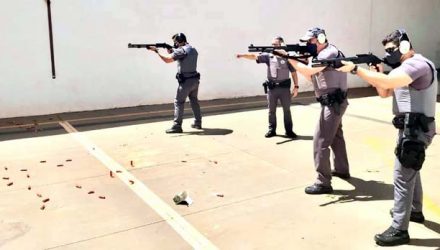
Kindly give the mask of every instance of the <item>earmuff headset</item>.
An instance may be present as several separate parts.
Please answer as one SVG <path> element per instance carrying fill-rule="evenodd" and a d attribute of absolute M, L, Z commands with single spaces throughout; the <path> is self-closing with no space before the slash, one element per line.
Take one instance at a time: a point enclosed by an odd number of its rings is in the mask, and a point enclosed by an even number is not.
<path fill-rule="evenodd" d="M 183 33 L 178 33 L 174 35 L 173 38 L 176 42 L 180 43 L 187 42 L 186 37 Z"/>
<path fill-rule="evenodd" d="M 327 38 L 325 34 L 325 30 L 321 29 L 317 29 L 316 32 L 317 32 L 316 37 L 319 44 L 324 44 L 327 40 Z"/>
<path fill-rule="evenodd" d="M 411 48 L 411 44 L 409 40 L 409 38 L 405 30 L 403 29 L 399 29 L 398 32 L 400 33 L 399 42 L 399 50 L 401 54 L 405 54 L 409 52 Z"/>
<path fill-rule="evenodd" d="M 317 39 L 318 43 L 323 44 L 325 43 L 327 39 L 325 34 L 324 33 L 320 33 L 319 35 L 318 33 Z"/>
<path fill-rule="evenodd" d="M 284 46 L 285 44 L 284 40 L 281 36 L 277 36 L 273 39 L 279 40 L 281 45 Z"/>

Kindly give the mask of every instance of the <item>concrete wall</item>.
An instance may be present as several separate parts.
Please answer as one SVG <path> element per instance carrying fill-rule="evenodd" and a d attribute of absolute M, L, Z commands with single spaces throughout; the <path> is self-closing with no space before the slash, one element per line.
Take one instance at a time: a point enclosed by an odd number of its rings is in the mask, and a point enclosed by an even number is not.
<path fill-rule="evenodd" d="M 385 35 L 394 29 L 402 27 L 407 29 L 416 49 L 440 65 L 440 35 L 436 27 L 440 22 L 440 0 L 421 0 L 416 2 L 408 0 L 367 0 L 363 1 L 341 0 L 272 0 L 213 1 L 193 0 L 180 1 L 170 0 L 52 0 L 52 10 L 57 78 L 51 80 L 46 4 L 44 0 L 18 0 L 14 1 L 0 0 L 0 84 L 2 91 L 0 102 L 0 118 L 142 105 L 173 102 L 177 84 L 174 78 L 176 68 L 175 64 L 165 64 L 154 54 L 145 50 L 127 49 L 127 42 L 171 42 L 170 36 L 177 32 L 184 32 L 190 41 L 199 51 L 199 70 L 202 74 L 200 99 L 210 99 L 262 95 L 261 83 L 265 77 L 265 66 L 248 61 L 235 59 L 234 53 L 245 52 L 250 42 L 258 45 L 269 44 L 274 35 L 283 35 L 288 43 L 295 43 L 308 27 L 321 26 L 326 29 L 330 42 L 335 44 L 347 55 L 363 52 L 373 51 L 379 55 L 383 54 L 380 42 Z M 366 86 L 358 78 L 350 77 L 350 86 Z M 302 91 L 310 90 L 310 86 L 302 77 L 300 85 Z"/>

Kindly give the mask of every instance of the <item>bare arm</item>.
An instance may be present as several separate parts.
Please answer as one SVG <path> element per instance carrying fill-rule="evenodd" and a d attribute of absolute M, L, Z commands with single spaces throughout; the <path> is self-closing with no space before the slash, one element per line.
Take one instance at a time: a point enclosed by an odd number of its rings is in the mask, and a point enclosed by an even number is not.
<path fill-rule="evenodd" d="M 162 60 L 166 63 L 170 63 L 174 62 L 174 60 L 171 55 L 172 54 L 164 54 L 158 51 L 157 53 Z"/>
<path fill-rule="evenodd" d="M 236 57 L 239 58 L 244 58 L 250 60 L 257 60 L 257 56 L 256 54 L 252 54 L 248 53 L 249 54 L 237 54 Z"/>
<path fill-rule="evenodd" d="M 296 71 L 292 72 L 291 71 L 292 80 L 293 78 L 293 83 L 294 83 L 292 87 L 292 96 L 295 97 L 298 95 L 298 76 Z"/>
<path fill-rule="evenodd" d="M 296 70 L 295 72 L 291 72 L 291 74 L 294 84 L 294 86 L 298 86 L 298 76 Z"/>
<path fill-rule="evenodd" d="M 409 75 L 403 72 L 397 71 L 393 71 L 387 75 L 381 72 L 376 72 L 361 68 L 358 68 L 357 75 L 375 87 L 378 88 L 387 90 L 405 86 L 408 86 L 413 81 Z M 341 61 L 345 65 L 336 70 L 343 72 L 349 72 L 354 69 L 355 65 L 351 62 Z"/>
<path fill-rule="evenodd" d="M 289 61 L 296 70 L 300 73 L 307 79 L 311 81 L 311 79 L 312 75 L 313 75 L 320 72 L 326 68 L 324 67 L 318 67 L 314 68 L 310 66 L 303 63 L 297 61 L 293 59 L 289 59 Z"/>
<path fill-rule="evenodd" d="M 174 62 L 174 60 L 171 56 L 171 54 L 164 54 L 159 51 L 156 47 L 153 46 L 147 49 L 153 51 L 156 53 L 157 53 L 160 58 L 166 63 L 170 63 Z"/>
<path fill-rule="evenodd" d="M 357 75 L 374 86 L 384 89 L 392 89 L 409 85 L 412 81 L 411 77 L 405 73 L 401 72 L 391 72 L 390 74 L 386 75 L 383 73 L 370 71 L 362 68 L 358 68 Z"/>
<path fill-rule="evenodd" d="M 385 89 L 378 87 L 376 87 L 376 90 L 379 96 L 383 98 L 389 97 L 392 96 L 393 92 L 393 90 L 391 89 Z"/>
<path fill-rule="evenodd" d="M 392 96 L 393 92 L 393 90 L 392 89 L 388 89 L 382 88 L 378 86 L 373 86 L 375 87 L 377 92 L 380 97 L 385 98 Z M 369 67 L 370 71 L 383 73 L 384 69 L 382 64 L 380 64 L 378 65 Z"/>

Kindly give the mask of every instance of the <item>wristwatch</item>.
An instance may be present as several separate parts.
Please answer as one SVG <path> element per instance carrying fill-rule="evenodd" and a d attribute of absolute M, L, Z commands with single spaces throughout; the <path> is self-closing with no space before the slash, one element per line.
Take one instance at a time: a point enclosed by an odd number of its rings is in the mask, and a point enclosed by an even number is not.
<path fill-rule="evenodd" d="M 356 64 L 355 67 L 349 72 L 352 74 L 357 74 L 357 71 L 358 67 Z"/>
<path fill-rule="evenodd" d="M 294 88 L 299 89 L 299 86 L 297 85 L 295 85 Z"/>

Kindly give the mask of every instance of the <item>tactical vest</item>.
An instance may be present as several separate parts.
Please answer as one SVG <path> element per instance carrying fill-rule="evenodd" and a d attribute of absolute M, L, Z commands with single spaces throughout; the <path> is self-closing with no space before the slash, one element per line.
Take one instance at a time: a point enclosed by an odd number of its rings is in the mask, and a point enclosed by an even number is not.
<path fill-rule="evenodd" d="M 184 58 L 180 59 L 177 60 L 177 72 L 181 74 L 184 74 L 188 73 L 192 76 L 193 72 L 197 72 L 197 64 L 198 54 L 197 50 L 187 43 L 186 45 L 181 47 L 181 49 L 185 52 L 186 56 Z"/>
<path fill-rule="evenodd" d="M 429 62 L 427 62 L 432 71 L 433 79 L 431 84 L 427 89 L 418 90 L 410 86 L 406 86 L 394 89 L 393 108 L 393 113 L 396 115 L 404 113 L 422 113 L 428 117 L 435 117 L 435 111 L 438 85 L 437 80 L 437 73 L 434 66 Z"/>
<path fill-rule="evenodd" d="M 436 71 L 431 62 L 426 61 L 431 70 L 432 80 L 430 86 L 425 89 L 418 90 L 409 85 L 394 89 L 393 108 L 393 113 L 397 116 L 393 119 L 393 123 L 400 131 L 399 140 L 395 150 L 395 154 L 402 166 L 406 168 L 410 168 L 416 171 L 421 169 L 425 159 L 425 150 L 430 141 L 425 135 L 430 129 L 428 128 L 436 125 L 432 123 L 434 121 L 436 100 L 438 84 Z"/>

